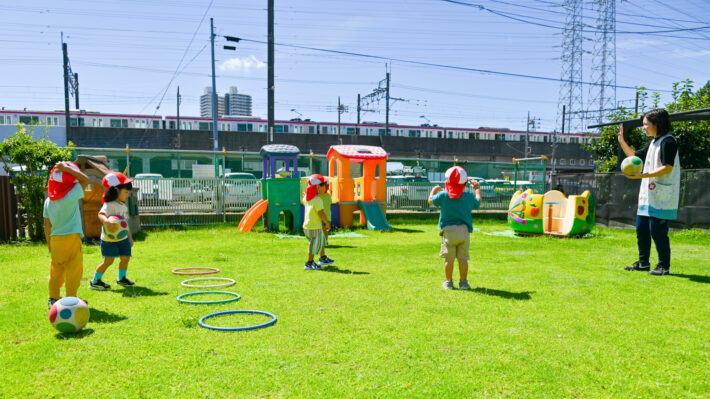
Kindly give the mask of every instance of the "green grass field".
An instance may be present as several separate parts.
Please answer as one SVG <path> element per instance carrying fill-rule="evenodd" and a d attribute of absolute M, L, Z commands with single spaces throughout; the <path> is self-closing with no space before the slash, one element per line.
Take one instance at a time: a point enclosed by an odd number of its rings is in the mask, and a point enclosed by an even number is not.
<path fill-rule="evenodd" d="M 508 229 L 502 222 L 473 221 L 479 229 L 471 236 L 471 291 L 443 291 L 443 263 L 438 256 L 439 240 L 434 222 L 394 219 L 395 233 L 357 230 L 368 238 L 331 238 L 328 253 L 338 265 L 325 271 L 303 271 L 305 239 L 279 239 L 273 234 L 238 233 L 235 225 L 145 232 L 138 235 L 128 275 L 137 285 L 127 289 L 115 285 L 116 263 L 104 276 L 114 286 L 110 292 L 90 291 L 86 285 L 100 259 L 99 246 L 84 247 L 84 281 L 78 294 L 90 301 L 91 319 L 84 331 L 75 335 L 60 335 L 48 322 L 46 305 L 49 256 L 45 245 L 0 245 L 0 397 L 14 398 L 311 397 L 567 397 L 708 398 L 710 389 L 710 234 L 698 231 L 671 232 L 672 276 L 655 277 L 639 272 L 625 272 L 620 268 L 636 259 L 635 234 L 632 230 L 598 229 L 586 239 L 522 238 L 504 236 Z M 242 294 L 240 302 L 217 305 L 189 305 L 177 303 L 175 296 L 192 290 L 179 285 L 186 277 L 171 274 L 171 268 L 205 266 L 221 268 L 218 276 L 234 278 L 238 283 L 228 289 Z M 269 328 L 245 332 L 221 332 L 202 329 L 197 322 L 203 314 L 232 309 L 259 309 L 277 314 L 278 322 Z M 267 321 L 263 316 L 228 316 L 211 322 L 221 326 L 236 326 Z"/>

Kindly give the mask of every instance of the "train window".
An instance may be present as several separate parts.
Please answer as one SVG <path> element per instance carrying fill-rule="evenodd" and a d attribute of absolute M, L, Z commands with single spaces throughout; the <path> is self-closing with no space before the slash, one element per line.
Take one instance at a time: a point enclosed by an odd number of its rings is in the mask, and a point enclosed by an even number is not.
<path fill-rule="evenodd" d="M 0 115 L 0 125 L 4 124 L 4 116 Z"/>
<path fill-rule="evenodd" d="M 21 116 L 20 119 L 20 123 L 25 124 L 35 124 L 39 122 L 39 118 L 35 116 Z"/>
<path fill-rule="evenodd" d="M 168 124 L 168 128 L 171 129 L 176 129 L 176 121 L 169 121 Z"/>
<path fill-rule="evenodd" d="M 198 127 L 199 130 L 211 130 L 208 123 L 206 122 L 199 122 Z"/>
<path fill-rule="evenodd" d="M 153 120 L 152 124 L 152 128 L 155 129 L 159 129 L 160 125 L 160 121 L 156 120 Z"/>
<path fill-rule="evenodd" d="M 309 126 L 309 134 L 314 134 L 315 132 L 315 127 L 313 126 Z"/>
<path fill-rule="evenodd" d="M 325 127 L 322 127 L 322 134 L 327 134 L 327 127 L 323 126 Z"/>

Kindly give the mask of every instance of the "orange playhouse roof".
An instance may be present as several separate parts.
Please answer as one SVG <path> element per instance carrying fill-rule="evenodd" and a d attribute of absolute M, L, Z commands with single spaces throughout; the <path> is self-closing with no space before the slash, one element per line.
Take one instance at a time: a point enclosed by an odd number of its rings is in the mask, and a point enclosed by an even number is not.
<path fill-rule="evenodd" d="M 346 158 L 356 161 L 379 159 L 383 159 L 387 158 L 388 154 L 383 148 L 375 146 L 359 145 L 335 145 L 331 146 L 326 156 L 330 158 L 332 153 L 334 152 Z"/>

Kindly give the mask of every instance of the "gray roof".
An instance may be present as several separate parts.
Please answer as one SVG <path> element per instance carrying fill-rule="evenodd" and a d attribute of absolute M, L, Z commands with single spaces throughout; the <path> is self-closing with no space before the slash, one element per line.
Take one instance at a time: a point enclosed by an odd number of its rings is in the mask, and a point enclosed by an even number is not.
<path fill-rule="evenodd" d="M 260 153 L 261 157 L 268 156 L 283 155 L 292 156 L 296 156 L 301 153 L 297 146 L 292 145 L 280 144 L 269 144 L 271 145 L 266 145 L 261 148 Z"/>

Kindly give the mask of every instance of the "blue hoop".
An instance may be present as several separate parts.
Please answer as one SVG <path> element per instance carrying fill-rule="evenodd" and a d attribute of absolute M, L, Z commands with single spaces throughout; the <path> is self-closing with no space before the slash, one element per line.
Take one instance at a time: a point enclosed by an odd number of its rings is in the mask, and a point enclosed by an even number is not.
<path fill-rule="evenodd" d="M 270 313 L 262 311 L 254 310 L 233 310 L 227 311 L 219 312 L 207 315 L 202 317 L 199 321 L 199 325 L 204 328 L 215 330 L 224 331 L 241 331 L 252 330 L 267 327 L 272 325 L 277 322 L 277 317 Z M 230 327 L 220 327 L 210 326 L 203 321 L 212 317 L 229 314 L 237 314 L 235 313 L 254 314 L 260 314 L 269 316 L 273 319 L 265 323 L 253 326 L 229 328 Z"/>

